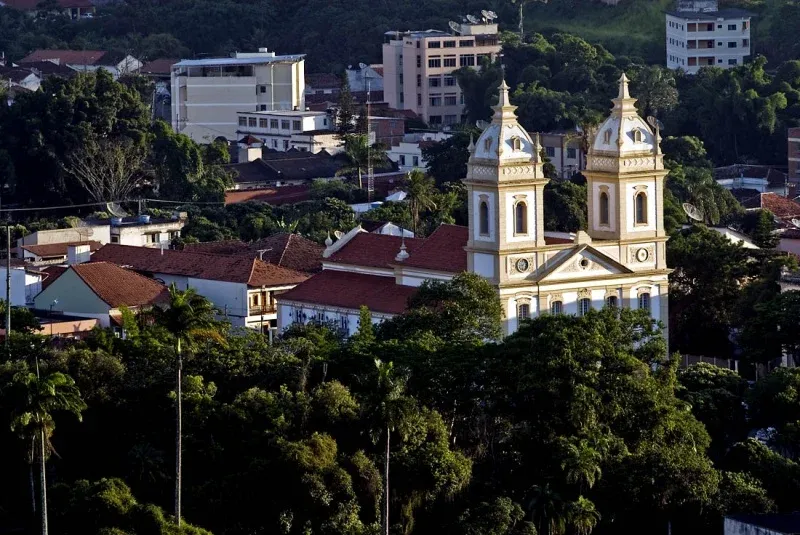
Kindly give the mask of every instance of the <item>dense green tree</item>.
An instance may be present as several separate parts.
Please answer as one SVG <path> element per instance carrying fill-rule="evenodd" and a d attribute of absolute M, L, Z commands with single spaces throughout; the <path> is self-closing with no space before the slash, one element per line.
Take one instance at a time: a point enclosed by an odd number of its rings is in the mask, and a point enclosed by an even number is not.
<path fill-rule="evenodd" d="M 347 164 L 337 171 L 337 175 L 342 175 L 351 176 L 357 178 L 359 189 L 364 189 L 362 177 L 364 173 L 368 172 L 370 168 L 380 167 L 386 163 L 387 159 L 385 149 L 379 144 L 370 145 L 368 136 L 364 134 L 348 134 L 344 141 L 344 153 Z"/>
<path fill-rule="evenodd" d="M 546 230 L 565 232 L 574 232 L 587 229 L 587 200 L 586 185 L 581 186 L 571 181 L 552 181 L 544 187 L 544 222 Z"/>
<path fill-rule="evenodd" d="M 407 175 L 405 189 L 408 195 L 407 200 L 411 212 L 412 222 L 412 229 L 415 235 L 419 232 L 420 224 L 420 215 L 422 211 L 436 209 L 435 187 L 433 179 L 429 177 L 419 170 L 413 170 Z"/>
<path fill-rule="evenodd" d="M 427 169 L 429 175 L 433 176 L 438 184 L 460 180 L 466 177 L 467 169 L 466 165 L 469 157 L 468 147 L 471 140 L 476 140 L 480 134 L 480 130 L 473 128 L 466 128 L 455 133 L 449 138 L 443 141 L 423 148 L 423 157 L 428 165 Z"/>
<path fill-rule="evenodd" d="M 675 86 L 674 71 L 658 65 L 644 67 L 638 70 L 633 78 L 630 91 L 635 96 L 641 115 L 645 117 L 662 115 L 671 110 L 678 104 L 678 92 Z"/>

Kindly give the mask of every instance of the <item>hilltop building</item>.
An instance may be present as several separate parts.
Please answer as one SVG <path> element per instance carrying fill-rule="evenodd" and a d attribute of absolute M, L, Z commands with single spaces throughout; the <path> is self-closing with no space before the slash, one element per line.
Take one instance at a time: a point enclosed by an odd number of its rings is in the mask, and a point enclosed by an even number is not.
<path fill-rule="evenodd" d="M 747 57 L 751 55 L 751 13 L 737 8 L 719 9 L 717 0 L 679 0 L 677 8 L 666 13 L 666 63 L 668 68 L 681 69 L 694 75 L 702 66 L 716 66 L 722 68 L 728 68 L 742 65 Z"/>
<path fill-rule="evenodd" d="M 788 128 L 788 182 L 796 186 L 800 181 L 800 127 Z"/>
<path fill-rule="evenodd" d="M 464 107 L 463 95 L 452 73 L 460 67 L 480 68 L 484 61 L 494 61 L 501 50 L 497 23 L 481 21 L 477 23 L 465 23 L 458 25 L 459 30 L 452 33 L 436 30 L 412 31 L 386 31 L 383 47 L 383 97 L 391 108 L 412 110 L 433 128 L 463 123 Z"/>
<path fill-rule="evenodd" d="M 645 309 L 656 319 L 667 323 L 668 270 L 665 252 L 666 235 L 663 222 L 663 183 L 666 173 L 660 148 L 660 134 L 638 115 L 628 91 L 628 80 L 623 74 L 611 113 L 590 142 L 584 174 L 587 178 L 588 230 L 572 235 L 544 231 L 543 190 L 548 181 L 544 175 L 539 136 L 532 136 L 520 126 L 509 100 L 508 85 L 502 83 L 493 121 L 471 145 L 466 179 L 469 216 L 469 227 L 442 225 L 426 239 L 369 234 L 360 225 L 335 242 L 327 240 L 322 271 L 278 297 L 278 326 L 281 330 L 296 322 L 333 322 L 346 336 L 356 331 L 360 306 L 367 306 L 375 322 L 404 312 L 407 302 L 424 280 L 448 280 L 464 270 L 479 274 L 496 287 L 503 309 L 505 334 L 515 332 L 522 320 L 544 314 L 586 314 L 591 308 L 624 307 Z"/>
<path fill-rule="evenodd" d="M 209 143 L 220 137 L 232 142 L 237 139 L 237 111 L 278 111 L 305 110 L 304 88 L 305 84 L 305 56 L 301 54 L 279 56 L 263 47 L 256 53 L 234 52 L 230 57 L 184 60 L 173 65 L 171 73 L 172 127 L 176 132 L 186 134 L 197 142 Z"/>

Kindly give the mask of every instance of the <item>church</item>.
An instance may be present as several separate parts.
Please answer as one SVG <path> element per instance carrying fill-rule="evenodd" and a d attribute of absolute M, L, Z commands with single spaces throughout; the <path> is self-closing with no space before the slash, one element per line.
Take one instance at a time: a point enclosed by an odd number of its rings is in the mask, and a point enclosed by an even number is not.
<path fill-rule="evenodd" d="M 611 112 L 590 140 L 585 175 L 587 179 L 588 229 L 574 234 L 547 232 L 544 228 L 543 190 L 549 180 L 544 176 L 539 135 L 531 136 L 518 122 L 504 80 L 499 89 L 499 97 L 491 123 L 469 147 L 467 178 L 469 226 L 442 225 L 425 239 L 370 234 L 358 226 L 336 241 L 327 240 L 321 272 L 278 297 L 278 326 L 281 331 L 295 322 L 332 322 L 347 336 L 357 331 L 360 306 L 367 306 L 375 323 L 403 312 L 409 298 L 425 280 L 447 280 L 466 270 L 481 275 L 497 288 L 504 314 L 504 334 L 514 333 L 522 320 L 549 313 L 582 315 L 595 308 L 624 307 L 644 309 L 667 326 L 668 284 L 665 245 L 667 238 L 663 222 L 663 184 L 665 176 L 658 123 L 640 118 L 629 93 L 627 76 L 622 74 Z"/>

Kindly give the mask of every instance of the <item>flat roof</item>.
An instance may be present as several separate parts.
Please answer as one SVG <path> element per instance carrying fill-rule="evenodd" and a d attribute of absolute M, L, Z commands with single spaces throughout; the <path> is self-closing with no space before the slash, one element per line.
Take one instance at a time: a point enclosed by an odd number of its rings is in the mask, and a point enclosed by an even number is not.
<path fill-rule="evenodd" d="M 281 63 L 295 63 L 304 59 L 306 54 L 298 54 L 296 55 L 270 56 L 260 57 L 234 58 L 214 58 L 190 60 L 183 60 L 173 65 L 173 68 L 178 67 L 205 66 L 245 65 L 258 64 Z"/>
<path fill-rule="evenodd" d="M 239 114 L 260 115 L 272 115 L 293 117 L 296 116 L 323 116 L 328 115 L 327 112 L 322 111 L 302 110 L 281 110 L 267 111 L 261 110 L 255 111 L 238 111 Z"/>
<path fill-rule="evenodd" d="M 705 20 L 712 21 L 720 19 L 747 18 L 755 16 L 755 14 L 746 10 L 737 8 L 728 8 L 716 11 L 706 12 L 682 11 L 672 10 L 665 12 L 669 15 L 686 20 Z"/>

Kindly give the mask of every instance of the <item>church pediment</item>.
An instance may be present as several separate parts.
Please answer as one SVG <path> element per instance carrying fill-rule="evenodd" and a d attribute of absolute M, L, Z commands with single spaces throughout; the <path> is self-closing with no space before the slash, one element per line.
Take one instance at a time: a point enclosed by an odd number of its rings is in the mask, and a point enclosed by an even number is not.
<path fill-rule="evenodd" d="M 590 278 L 601 278 L 605 276 L 618 275 L 633 273 L 632 270 L 594 248 L 588 245 L 579 245 L 553 257 L 546 262 L 544 271 L 536 278 L 537 282 L 549 282 L 574 279 Z"/>

